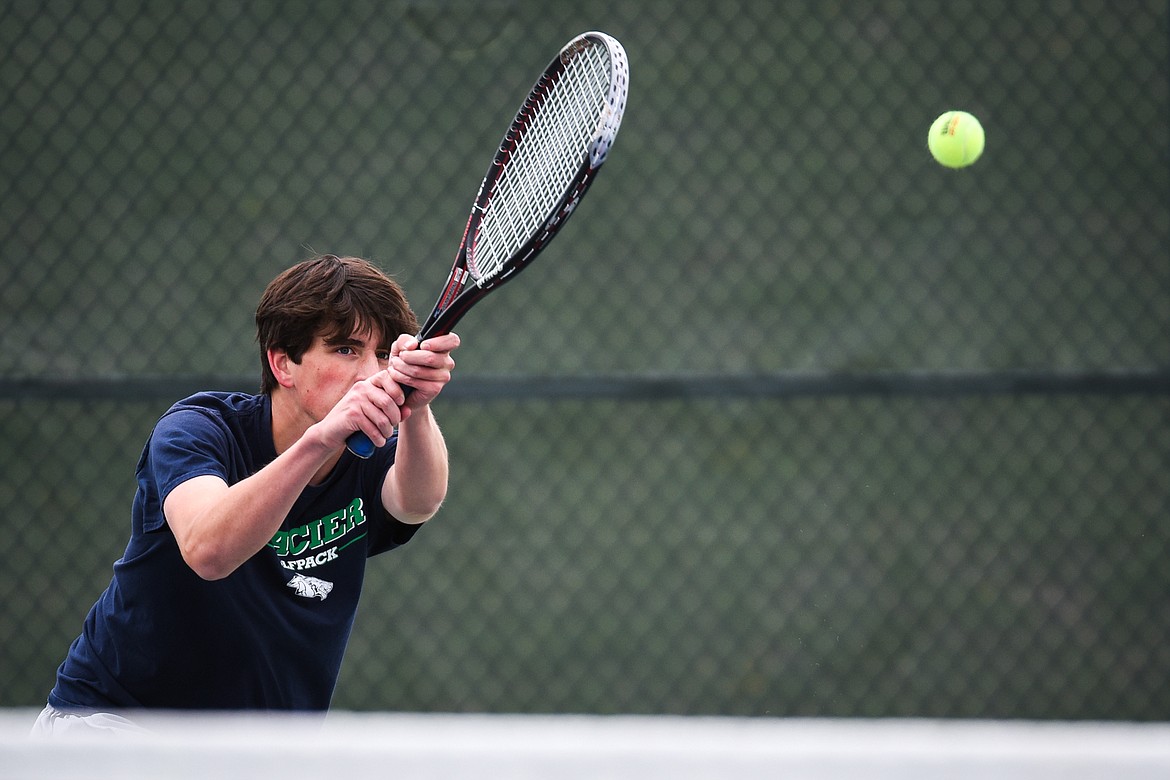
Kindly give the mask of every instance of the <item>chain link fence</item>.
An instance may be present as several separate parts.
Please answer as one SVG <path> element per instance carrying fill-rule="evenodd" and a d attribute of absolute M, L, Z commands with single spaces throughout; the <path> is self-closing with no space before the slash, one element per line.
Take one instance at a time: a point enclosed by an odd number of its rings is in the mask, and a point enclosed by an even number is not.
<path fill-rule="evenodd" d="M 362 255 L 391 270 L 423 313 L 436 295 L 492 149 L 540 68 L 574 33 L 599 28 L 622 40 L 632 61 L 629 109 L 610 160 L 578 216 L 532 271 L 463 321 L 458 379 L 436 406 L 452 451 L 453 491 L 441 514 L 407 548 L 374 561 L 334 705 L 341 708 L 448 711 L 1168 719 L 1170 710 L 1170 22 L 1167 3 L 1045 0 L 945 2 L 565 2 L 441 0 L 326 3 L 7 2 L 0 3 L 0 488 L 5 591 L 0 604 L 0 706 L 36 706 L 128 538 L 134 462 L 154 421 L 171 402 L 196 389 L 256 389 L 259 369 L 250 318 L 263 285 L 283 268 L 318 251 Z M 987 152 L 969 171 L 943 170 L 925 151 L 928 124 L 948 108 L 971 110 L 987 127 Z"/>

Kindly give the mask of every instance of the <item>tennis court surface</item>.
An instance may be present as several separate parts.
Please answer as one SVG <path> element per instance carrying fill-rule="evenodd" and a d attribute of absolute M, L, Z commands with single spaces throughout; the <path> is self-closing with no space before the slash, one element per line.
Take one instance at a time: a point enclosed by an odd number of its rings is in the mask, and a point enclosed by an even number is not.
<path fill-rule="evenodd" d="M 486 778 L 516 780 L 652 779 L 781 778 L 792 780 L 971 778 L 1060 780 L 1170 778 L 1170 724 L 1016 721 L 702 718 L 614 716 L 440 715 L 332 713 L 323 720 L 267 715 L 205 717 L 151 715 L 141 720 L 151 735 L 52 744 L 27 737 L 35 710 L 0 711 L 0 777 L 9 778 L 262 778 Z"/>

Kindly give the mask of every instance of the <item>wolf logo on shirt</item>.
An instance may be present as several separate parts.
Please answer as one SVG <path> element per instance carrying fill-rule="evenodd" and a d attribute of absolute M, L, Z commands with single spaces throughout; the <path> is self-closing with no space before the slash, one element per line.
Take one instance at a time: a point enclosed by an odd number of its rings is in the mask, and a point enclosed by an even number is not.
<path fill-rule="evenodd" d="M 288 581 L 287 586 L 294 589 L 296 595 L 308 598 L 317 598 L 324 601 L 333 588 L 333 583 L 317 578 L 296 574 Z"/>

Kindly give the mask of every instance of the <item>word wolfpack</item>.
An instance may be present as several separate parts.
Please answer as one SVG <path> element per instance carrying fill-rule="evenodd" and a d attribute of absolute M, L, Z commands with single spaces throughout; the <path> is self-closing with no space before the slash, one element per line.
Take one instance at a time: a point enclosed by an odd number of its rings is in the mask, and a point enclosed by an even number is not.
<path fill-rule="evenodd" d="M 362 500 L 356 497 L 347 507 L 303 526 L 287 530 L 278 531 L 268 543 L 282 559 L 281 564 L 284 568 L 298 570 L 315 567 L 337 559 L 340 548 L 334 544 L 366 521 Z M 314 554 L 304 555 L 314 551 L 319 551 Z"/>

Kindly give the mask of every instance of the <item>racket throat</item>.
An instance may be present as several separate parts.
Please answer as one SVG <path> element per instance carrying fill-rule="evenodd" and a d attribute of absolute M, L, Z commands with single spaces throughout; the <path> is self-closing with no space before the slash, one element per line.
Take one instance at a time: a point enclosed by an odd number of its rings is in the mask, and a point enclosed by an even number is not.
<path fill-rule="evenodd" d="M 465 268 L 459 267 L 455 267 L 452 271 L 447 284 L 435 307 L 438 312 L 447 309 L 462 290 L 465 285 L 466 281 L 471 275 Z"/>
<path fill-rule="evenodd" d="M 461 262 L 452 269 L 446 285 L 421 329 L 418 337 L 420 341 L 429 337 L 448 333 L 465 311 L 478 296 L 481 283 Z M 473 296 L 470 287 L 478 292 Z"/>

